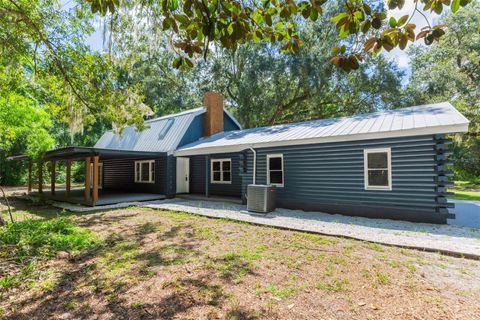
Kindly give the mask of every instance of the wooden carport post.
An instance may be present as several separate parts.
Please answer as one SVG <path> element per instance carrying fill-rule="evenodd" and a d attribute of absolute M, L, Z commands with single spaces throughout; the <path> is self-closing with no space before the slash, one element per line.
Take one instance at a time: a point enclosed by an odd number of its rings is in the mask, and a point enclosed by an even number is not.
<path fill-rule="evenodd" d="M 93 201 L 94 206 L 98 200 L 98 195 L 99 175 L 99 156 L 94 156 L 93 159 L 93 197 L 92 195 Z"/>
<path fill-rule="evenodd" d="M 90 165 L 91 159 L 90 157 L 86 157 L 85 160 L 85 182 L 84 195 L 84 199 L 85 201 L 89 201 L 90 199 Z"/>
<path fill-rule="evenodd" d="M 66 160 L 66 192 L 65 196 L 68 198 L 70 196 L 71 184 L 71 160 Z"/>
<path fill-rule="evenodd" d="M 55 160 L 51 160 L 50 162 L 51 176 L 51 194 L 53 195 L 55 194 L 55 190 L 56 172 L 56 162 Z"/>
<path fill-rule="evenodd" d="M 32 169 L 33 163 L 32 165 L 32 160 L 30 160 L 28 166 L 28 193 L 31 193 L 32 189 Z"/>

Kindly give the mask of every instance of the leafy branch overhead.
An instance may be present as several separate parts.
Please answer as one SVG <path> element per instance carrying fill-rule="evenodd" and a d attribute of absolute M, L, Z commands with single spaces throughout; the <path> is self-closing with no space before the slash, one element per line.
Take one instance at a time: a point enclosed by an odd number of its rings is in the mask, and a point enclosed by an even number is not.
<path fill-rule="evenodd" d="M 236 50 L 240 45 L 250 42 L 282 43 L 281 50 L 285 53 L 296 53 L 304 43 L 297 32 L 297 26 L 303 20 L 315 22 L 323 12 L 323 7 L 329 4 L 327 0 L 313 0 L 307 1 L 279 0 L 243 1 L 233 0 L 143 0 L 139 2 L 143 9 L 149 10 L 160 17 L 163 31 L 171 33 L 174 39 L 174 47 L 180 51 L 173 64 L 176 68 L 193 66 L 193 58 L 202 55 L 206 60 L 212 43 L 226 49 Z M 336 24 L 340 45 L 332 49 L 333 55 L 331 62 L 347 71 L 357 69 L 364 54 L 370 52 L 376 55 L 383 49 L 389 51 L 396 47 L 403 50 L 409 42 L 413 42 L 423 38 L 428 46 L 445 33 L 443 25 L 431 25 L 424 12 L 431 12 L 438 15 L 442 13 L 445 7 L 450 7 L 453 12 L 468 4 L 472 0 L 412 0 L 415 5 L 410 15 L 387 18 L 387 11 L 383 8 L 372 9 L 366 0 L 347 0 L 343 11 L 332 17 L 331 22 Z M 137 2 L 114 0 L 86 0 L 91 6 L 92 12 L 104 15 L 109 13 L 114 14 L 119 6 L 133 6 Z M 416 13 L 425 17 L 425 25 L 418 32 L 416 25 L 410 22 Z M 402 9 L 406 0 L 387 0 L 388 10 Z"/>

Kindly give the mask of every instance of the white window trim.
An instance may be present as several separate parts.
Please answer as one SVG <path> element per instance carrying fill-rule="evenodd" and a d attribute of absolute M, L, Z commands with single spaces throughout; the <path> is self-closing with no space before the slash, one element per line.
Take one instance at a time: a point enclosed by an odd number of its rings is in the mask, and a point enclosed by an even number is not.
<path fill-rule="evenodd" d="M 210 159 L 211 164 L 210 167 L 210 182 L 213 184 L 231 184 L 232 182 L 232 173 L 233 171 L 231 158 L 226 158 L 224 159 Z M 230 180 L 228 181 L 223 181 L 223 162 L 230 162 Z M 214 162 L 220 162 L 220 175 L 221 181 L 214 181 L 213 176 L 214 178 L 213 172 L 214 174 L 213 165 Z"/>
<path fill-rule="evenodd" d="M 267 184 L 272 185 L 278 187 L 284 187 L 285 180 L 284 169 L 284 163 L 283 154 L 267 154 Z M 282 175 L 282 184 L 272 183 L 270 183 L 270 158 L 281 158 L 282 170 L 281 169 Z M 279 170 L 274 170 L 277 171 Z"/>
<path fill-rule="evenodd" d="M 392 177 L 391 154 L 391 148 L 377 148 L 373 149 L 364 149 L 364 182 L 365 190 L 375 190 L 392 191 Z M 368 183 L 368 153 L 387 153 L 387 160 L 388 180 L 388 186 L 370 186 Z"/>
<path fill-rule="evenodd" d="M 135 183 L 147 183 L 154 184 L 155 182 L 155 178 L 156 177 L 152 176 L 152 166 L 153 164 L 155 170 L 155 160 L 143 160 L 141 161 L 135 161 L 134 164 L 134 179 Z M 149 180 L 147 181 L 143 181 L 142 179 L 141 181 L 142 175 L 140 171 L 140 175 L 137 174 L 138 172 L 137 168 L 139 167 L 142 168 L 142 164 L 144 163 L 149 163 Z M 137 178 L 138 175 L 140 179 L 140 180 L 138 179 Z M 139 164 L 139 166 L 136 165 Z"/>

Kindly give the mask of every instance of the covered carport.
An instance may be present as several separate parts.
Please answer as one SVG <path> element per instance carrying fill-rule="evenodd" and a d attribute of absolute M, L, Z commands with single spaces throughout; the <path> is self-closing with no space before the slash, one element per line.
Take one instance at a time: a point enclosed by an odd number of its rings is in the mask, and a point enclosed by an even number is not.
<path fill-rule="evenodd" d="M 165 175 L 159 172 L 163 163 L 167 161 L 167 154 L 163 152 L 151 152 L 107 149 L 86 147 L 67 147 L 53 150 L 46 152 L 42 159 L 36 162 L 38 166 L 38 192 L 32 192 L 33 183 L 32 174 L 33 160 L 26 156 L 18 156 L 9 158 L 13 160 L 29 160 L 28 172 L 28 193 L 33 194 L 39 194 L 53 200 L 69 202 L 92 206 L 104 205 L 124 202 L 153 200 L 164 199 L 163 188 Z M 156 182 L 147 184 L 134 183 L 134 164 L 143 160 L 151 160 L 154 164 L 152 171 Z M 72 188 L 72 161 L 80 161 L 84 163 L 84 183 L 82 188 Z M 57 188 L 57 165 L 58 161 L 65 161 L 65 188 Z M 43 183 L 43 167 L 45 163 L 49 163 L 50 181 L 50 192 L 44 192 Z M 111 182 L 105 187 L 103 181 L 106 177 Z M 102 172 L 105 166 L 113 168 L 107 172 Z"/>

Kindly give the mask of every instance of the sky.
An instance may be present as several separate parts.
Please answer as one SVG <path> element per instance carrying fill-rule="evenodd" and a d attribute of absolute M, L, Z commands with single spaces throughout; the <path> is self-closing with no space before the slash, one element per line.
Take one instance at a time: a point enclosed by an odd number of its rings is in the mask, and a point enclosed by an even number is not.
<path fill-rule="evenodd" d="M 411 71 L 410 60 L 408 54 L 407 55 L 408 49 L 411 44 L 410 43 L 404 51 L 396 48 L 390 52 L 382 51 L 382 54 L 386 57 L 395 61 L 400 68 L 406 72 L 407 79 Z M 103 49 L 103 25 L 100 19 L 96 19 L 94 23 L 96 29 L 94 33 L 88 38 L 87 42 L 93 50 L 102 51 Z M 400 10 L 389 11 L 387 22 L 389 17 L 393 16 L 397 18 L 407 14 L 410 15 L 415 7 L 415 4 L 413 0 L 406 0 L 404 7 Z M 421 28 L 427 24 L 424 19 L 420 14 L 416 13 L 411 22 L 417 25 L 417 34 Z M 424 12 L 430 23 L 434 22 L 438 19 L 438 15 L 428 12 Z M 416 45 L 422 45 L 420 40 Z"/>

